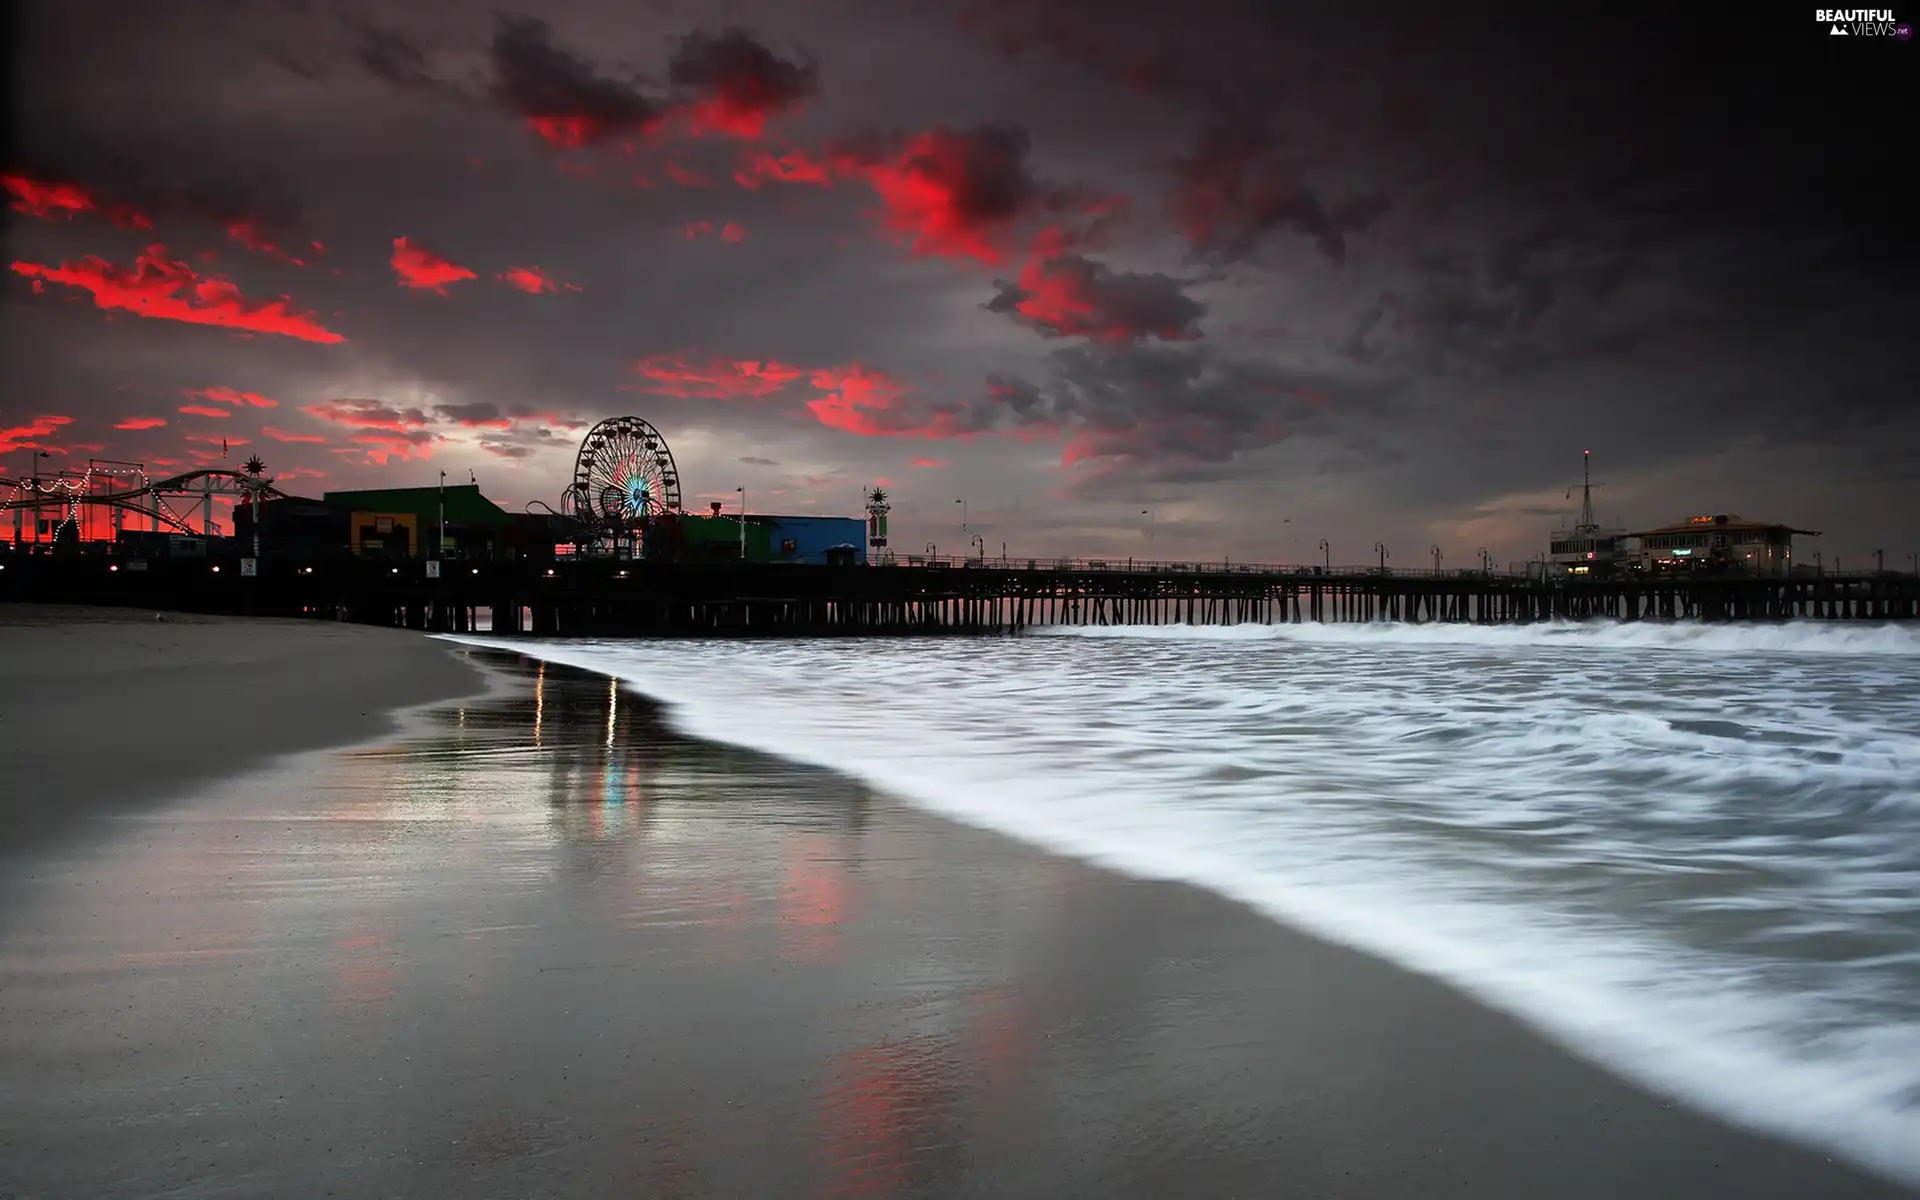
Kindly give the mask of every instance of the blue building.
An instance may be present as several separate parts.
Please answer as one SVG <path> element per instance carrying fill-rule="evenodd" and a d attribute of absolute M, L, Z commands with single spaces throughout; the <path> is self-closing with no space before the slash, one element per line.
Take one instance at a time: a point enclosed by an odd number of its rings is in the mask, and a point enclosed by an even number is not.
<path fill-rule="evenodd" d="M 854 517 L 748 515 L 749 522 L 766 528 L 768 536 L 768 557 L 770 561 L 819 565 L 865 565 L 866 521 Z"/>

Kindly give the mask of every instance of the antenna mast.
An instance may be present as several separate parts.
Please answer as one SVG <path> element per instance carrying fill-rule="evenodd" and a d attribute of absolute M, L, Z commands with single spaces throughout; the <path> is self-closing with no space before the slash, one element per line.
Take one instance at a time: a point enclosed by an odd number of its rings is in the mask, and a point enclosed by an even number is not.
<path fill-rule="evenodd" d="M 1590 471 L 1590 450 L 1583 450 L 1583 501 L 1579 525 L 1582 530 L 1595 528 L 1592 505 Z"/>

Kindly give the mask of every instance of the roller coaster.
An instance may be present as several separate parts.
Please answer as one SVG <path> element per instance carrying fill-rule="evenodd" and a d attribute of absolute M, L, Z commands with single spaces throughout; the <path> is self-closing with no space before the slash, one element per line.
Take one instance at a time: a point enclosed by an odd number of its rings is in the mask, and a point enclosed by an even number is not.
<path fill-rule="evenodd" d="M 147 522 L 152 530 L 199 536 L 220 536 L 212 515 L 216 498 L 230 498 L 237 503 L 256 503 L 283 497 L 258 456 L 250 458 L 241 469 L 203 468 L 155 479 L 141 463 L 91 458 L 85 470 L 69 468 L 48 474 L 0 481 L 0 512 L 13 512 L 13 541 L 22 544 L 22 521 L 31 513 L 34 528 L 25 542 L 64 544 L 101 534 L 95 514 L 104 515 L 114 537 L 129 527 L 128 516 Z M 193 521 L 195 507 L 200 509 L 198 530 Z"/>

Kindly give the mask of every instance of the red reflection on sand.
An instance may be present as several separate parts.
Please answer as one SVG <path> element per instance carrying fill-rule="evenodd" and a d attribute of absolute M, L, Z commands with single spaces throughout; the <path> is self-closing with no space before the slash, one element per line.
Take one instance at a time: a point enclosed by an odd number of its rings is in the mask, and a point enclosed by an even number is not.
<path fill-rule="evenodd" d="M 977 1052 L 984 1089 L 990 1092 L 1000 1091 L 1015 1083 L 1028 1058 L 1028 1049 L 1017 1004 L 1018 993 L 1011 986 L 999 985 L 985 989 L 973 997 L 969 1020 Z"/>
<path fill-rule="evenodd" d="M 841 930 L 846 922 L 851 886 L 839 861 L 840 851 L 832 838 L 811 833 L 790 838 L 782 848 L 784 874 L 781 895 L 780 919 L 787 957 L 817 961 L 830 956 L 838 949 Z"/>
<path fill-rule="evenodd" d="M 835 1081 L 822 1098 L 818 1113 L 822 1126 L 822 1150 L 829 1173 L 824 1195 L 839 1197 L 897 1195 L 911 1187 L 918 1148 L 945 1140 L 932 1136 L 953 1094 L 951 1048 L 943 1039 L 919 1038 L 870 1046 L 836 1059 Z"/>
<path fill-rule="evenodd" d="M 359 927 L 335 940 L 332 946 L 338 957 L 335 966 L 335 984 L 331 1007 L 340 1010 L 382 1007 L 394 998 L 398 975 L 395 951 L 389 930 L 376 927 Z"/>

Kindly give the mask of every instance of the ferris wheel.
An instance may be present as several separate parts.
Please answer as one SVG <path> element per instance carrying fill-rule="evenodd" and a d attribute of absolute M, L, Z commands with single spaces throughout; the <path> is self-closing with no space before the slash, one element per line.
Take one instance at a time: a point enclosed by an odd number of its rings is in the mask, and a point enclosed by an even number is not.
<path fill-rule="evenodd" d="M 631 416 L 606 419 L 593 426 L 580 445 L 573 480 L 563 498 L 565 512 L 588 525 L 612 531 L 632 531 L 681 510 L 680 476 L 665 438 L 648 422 Z"/>

